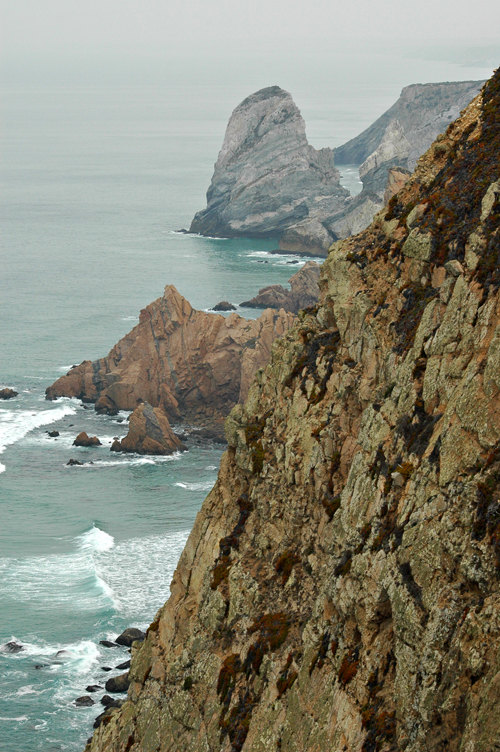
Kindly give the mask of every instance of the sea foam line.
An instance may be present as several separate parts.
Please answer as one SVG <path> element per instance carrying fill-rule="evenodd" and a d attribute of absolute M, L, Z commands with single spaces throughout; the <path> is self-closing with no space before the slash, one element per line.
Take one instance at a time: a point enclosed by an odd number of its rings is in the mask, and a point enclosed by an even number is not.
<path fill-rule="evenodd" d="M 0 409 L 0 454 L 2 454 L 8 446 L 16 443 L 21 440 L 29 433 L 36 428 L 53 423 L 68 415 L 76 414 L 76 409 L 68 405 L 65 405 L 54 409 L 44 410 L 38 412 L 22 410 L 16 410 Z M 0 464 L 0 472 L 5 471 L 5 466 Z"/>

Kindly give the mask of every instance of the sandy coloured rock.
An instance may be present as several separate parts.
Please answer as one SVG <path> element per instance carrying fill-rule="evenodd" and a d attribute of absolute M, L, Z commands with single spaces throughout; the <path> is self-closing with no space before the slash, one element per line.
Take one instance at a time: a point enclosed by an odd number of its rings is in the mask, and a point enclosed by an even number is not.
<path fill-rule="evenodd" d="M 289 279 L 291 287 L 288 291 L 281 285 L 273 285 L 262 288 L 256 296 L 250 300 L 241 303 L 242 307 L 283 309 L 296 314 L 302 309 L 316 305 L 319 294 L 319 284 L 320 267 L 315 261 L 309 261 Z"/>

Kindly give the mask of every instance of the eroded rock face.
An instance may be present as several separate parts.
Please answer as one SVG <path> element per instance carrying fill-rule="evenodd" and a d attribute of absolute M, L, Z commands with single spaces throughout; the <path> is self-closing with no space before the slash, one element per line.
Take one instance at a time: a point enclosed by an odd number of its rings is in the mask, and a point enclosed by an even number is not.
<path fill-rule="evenodd" d="M 186 448 L 177 436 L 173 433 L 166 415 L 161 408 L 153 408 L 149 403 L 143 403 L 132 412 L 129 421 L 129 429 L 127 435 L 119 441 L 119 448 L 114 441 L 111 451 L 119 451 L 132 453 L 158 455 L 167 455 Z M 117 641 L 123 638 L 122 634 Z M 122 641 L 117 644 L 126 644 Z"/>
<path fill-rule="evenodd" d="M 261 90 L 246 98 L 234 111 L 229 121 L 223 144 L 216 163 L 213 178 L 207 194 L 207 208 L 195 215 L 189 231 L 217 237 L 280 237 L 287 228 L 316 213 L 318 206 L 325 212 L 330 212 L 342 205 L 348 193 L 340 184 L 331 149 L 316 150 L 307 143 L 304 121 L 290 94 L 276 85 Z M 327 248 L 331 240 L 321 247 Z"/>
<path fill-rule="evenodd" d="M 128 699 L 86 748 L 92 752 L 287 751 L 365 752 L 403 749 L 409 752 L 493 752 L 500 744 L 500 408 L 500 214 L 497 181 L 500 165 L 500 71 L 441 141 L 418 163 L 415 174 L 364 234 L 336 244 L 322 268 L 319 310 L 303 315 L 296 328 L 275 343 L 269 366 L 257 376 L 245 404 L 235 407 L 225 426 L 230 449 L 223 457 L 217 483 L 203 504 L 176 570 L 169 599 L 149 628 L 143 645 L 133 651 Z M 409 225 L 434 239 L 430 256 L 425 260 L 404 255 L 409 215 L 419 205 Z M 449 274 L 447 264 L 459 261 L 464 273 Z"/>
<path fill-rule="evenodd" d="M 319 285 L 320 265 L 313 261 L 309 261 L 289 279 L 291 289 L 287 290 L 281 285 L 272 285 L 261 289 L 257 296 L 248 301 L 242 302 L 241 306 L 256 308 L 273 308 L 278 309 L 282 308 L 293 313 L 297 313 L 302 309 L 316 305 L 319 295 Z"/>
<path fill-rule="evenodd" d="M 234 313 L 227 317 L 194 310 L 173 286 L 166 286 L 164 295 L 141 311 L 139 324 L 112 349 L 108 356 L 94 362 L 86 361 L 71 370 L 46 390 L 46 397 L 51 400 L 61 396 L 75 397 L 95 402 L 96 410 L 115 413 L 120 409 L 133 410 L 143 401 L 155 407 L 162 407 L 170 420 L 186 420 L 196 425 L 221 421 L 234 405 L 245 398 L 256 370 L 267 363 L 274 340 L 288 331 L 294 322 L 294 316 L 284 311 L 265 311 L 258 319 L 247 321 Z"/>

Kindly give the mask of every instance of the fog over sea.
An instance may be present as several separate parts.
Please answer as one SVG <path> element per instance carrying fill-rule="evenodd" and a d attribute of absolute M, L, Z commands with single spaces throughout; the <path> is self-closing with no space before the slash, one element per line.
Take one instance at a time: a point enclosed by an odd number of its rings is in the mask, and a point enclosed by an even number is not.
<path fill-rule="evenodd" d="M 375 64 L 366 52 L 331 52 L 321 70 L 310 61 L 287 68 L 283 60 L 238 77 L 222 65 L 212 77 L 192 71 L 181 80 L 178 66 L 158 77 L 126 66 L 120 71 L 14 70 L 6 72 L 1 103 L 2 181 L 0 307 L 0 386 L 15 387 L 20 396 L 0 406 L 0 645 L 15 640 L 24 647 L 18 654 L 0 649 L 0 750 L 7 752 L 81 751 L 101 706 L 78 708 L 73 704 L 89 684 L 100 684 L 121 671 L 103 672 L 129 658 L 125 648 L 103 648 L 98 640 L 115 638 L 126 626 L 146 628 L 168 596 L 171 576 L 202 501 L 215 482 L 222 448 L 209 442 L 197 444 L 184 454 L 163 458 L 110 455 L 112 437 L 126 434 L 125 413 L 116 417 L 98 416 L 75 400 L 44 401 L 44 389 L 73 364 L 104 355 L 137 322 L 140 309 L 162 294 L 165 284 L 173 284 L 196 308 L 207 309 L 222 299 L 238 304 L 267 284 L 285 283 L 304 259 L 270 254 L 276 241 L 218 240 L 178 234 L 205 205 L 205 194 L 231 111 L 244 97 L 261 87 L 277 83 L 291 92 L 306 121 L 309 141 L 317 148 L 340 145 L 367 127 L 396 100 L 403 85 L 416 82 L 486 78 L 492 70 L 388 53 Z M 99 437 L 104 446 L 84 450 L 71 445 L 81 430 Z M 343 184 L 355 193 L 360 188 L 355 165 L 341 170 Z M 86 463 L 80 467 L 67 467 L 70 457 Z M 58 438 L 48 438 L 49 430 L 59 430 Z M 239 310 L 249 318 L 261 312 Z M 97 704 L 104 691 L 93 695 Z"/>

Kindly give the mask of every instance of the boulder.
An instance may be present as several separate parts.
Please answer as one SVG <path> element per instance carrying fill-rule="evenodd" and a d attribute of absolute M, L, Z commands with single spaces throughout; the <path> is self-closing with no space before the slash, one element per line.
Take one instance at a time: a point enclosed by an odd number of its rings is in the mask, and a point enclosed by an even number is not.
<path fill-rule="evenodd" d="M 118 670 L 125 670 L 129 668 L 130 668 L 131 662 L 131 660 L 128 660 L 120 664 L 115 667 Z"/>
<path fill-rule="evenodd" d="M 84 463 L 78 460 L 71 458 L 66 464 L 69 466 L 83 466 Z"/>
<path fill-rule="evenodd" d="M 111 667 L 105 666 L 100 668 L 102 669 L 100 670 L 107 672 L 111 671 L 114 669 Z"/>
<path fill-rule="evenodd" d="M 84 447 L 101 446 L 100 440 L 95 436 L 89 437 L 85 431 L 83 431 L 77 436 L 73 443 L 74 446 Z"/>
<path fill-rule="evenodd" d="M 340 207 L 349 193 L 341 186 L 338 171 L 334 166 L 333 153 L 329 148 L 316 150 L 308 144 L 304 121 L 290 94 L 278 86 L 270 86 L 247 97 L 232 113 L 207 195 L 207 208 L 196 214 L 189 231 L 211 236 L 228 237 L 280 237 L 287 228 L 313 215 L 318 205 L 330 212 Z"/>
<path fill-rule="evenodd" d="M 102 689 L 103 688 L 99 685 L 90 685 L 86 687 L 86 691 L 92 693 L 96 692 Z"/>
<path fill-rule="evenodd" d="M 95 701 L 89 696 L 81 696 L 74 701 L 74 704 L 78 707 L 89 707 L 94 705 Z"/>
<path fill-rule="evenodd" d="M 101 699 L 100 702 L 103 706 L 107 708 L 110 707 L 121 707 L 123 701 L 115 699 L 108 695 L 104 695 Z"/>
<path fill-rule="evenodd" d="M 54 431 L 46 431 L 49 437 L 54 438 L 59 437 L 60 433 L 56 430 L 52 430 Z"/>
<path fill-rule="evenodd" d="M 130 684 L 129 675 L 128 671 L 126 673 L 113 677 L 106 681 L 105 688 L 107 692 L 116 693 L 126 693 Z"/>
<path fill-rule="evenodd" d="M 130 417 L 128 434 L 119 443 L 115 441 L 111 448 L 112 451 L 119 451 L 132 453 L 156 455 L 166 455 L 181 450 L 186 450 L 185 446 L 173 432 L 167 417 L 162 408 L 154 408 L 148 403 L 144 403 L 136 408 Z M 120 444 L 120 449 L 116 448 L 118 443 Z"/>
<path fill-rule="evenodd" d="M 99 644 L 107 648 L 110 648 L 117 647 L 117 644 L 118 643 L 107 640 L 101 640 L 100 639 Z"/>
<path fill-rule="evenodd" d="M 115 438 L 113 441 L 111 448 L 110 446 L 110 451 L 116 452 L 120 452 L 123 451 L 122 445 L 120 440 Z"/>
<path fill-rule="evenodd" d="M 236 306 L 235 306 L 231 303 L 227 301 L 221 301 L 212 308 L 213 311 L 223 312 L 232 311 L 236 310 Z"/>
<path fill-rule="evenodd" d="M 144 632 L 137 628 L 128 628 L 116 638 L 116 643 L 123 646 L 130 647 L 134 641 L 143 641 L 146 636 Z"/>
<path fill-rule="evenodd" d="M 319 294 L 319 283 L 320 265 L 313 261 L 309 261 L 289 279 L 291 289 L 287 290 L 280 285 L 272 285 L 261 289 L 256 297 L 244 302 L 240 306 L 255 308 L 280 308 L 295 313 L 302 309 L 316 305 Z"/>
<path fill-rule="evenodd" d="M 16 653 L 20 652 L 24 650 L 24 646 L 14 641 L 10 641 L 2 646 L 2 652 L 15 653 Z"/>
<path fill-rule="evenodd" d="M 10 388 L 4 388 L 0 389 L 0 399 L 4 400 L 8 400 L 18 396 L 18 392 Z"/>

